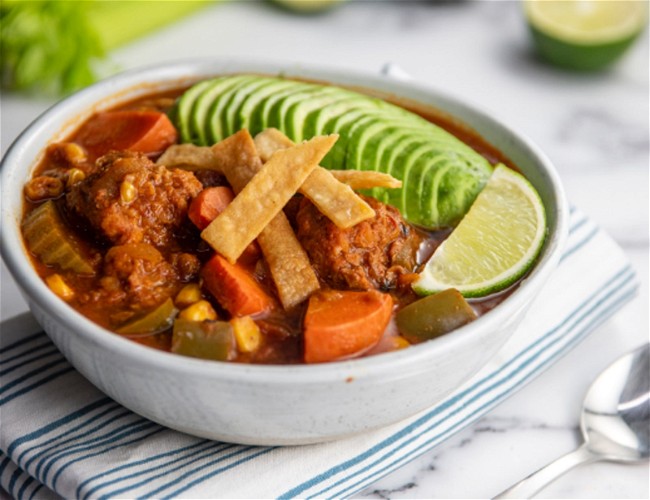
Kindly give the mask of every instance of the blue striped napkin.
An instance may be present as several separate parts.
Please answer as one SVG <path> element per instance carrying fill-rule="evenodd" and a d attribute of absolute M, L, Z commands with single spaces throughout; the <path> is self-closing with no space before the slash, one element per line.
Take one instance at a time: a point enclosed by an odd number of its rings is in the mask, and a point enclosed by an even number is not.
<path fill-rule="evenodd" d="M 141 498 L 217 497 L 226 498 L 347 498 L 376 480 L 432 448 L 477 419 L 542 372 L 634 296 L 638 287 L 634 272 L 620 248 L 587 217 L 573 209 L 569 241 L 560 264 L 513 337 L 490 363 L 475 377 L 437 405 L 409 419 L 386 428 L 336 442 L 299 447 L 259 447 L 234 445 L 195 438 L 160 426 L 130 412 L 102 394 L 70 366 L 29 315 L 4 322 L 0 339 L 0 405 L 2 421 L 0 448 L 0 486 L 17 499 L 48 498 Z"/>

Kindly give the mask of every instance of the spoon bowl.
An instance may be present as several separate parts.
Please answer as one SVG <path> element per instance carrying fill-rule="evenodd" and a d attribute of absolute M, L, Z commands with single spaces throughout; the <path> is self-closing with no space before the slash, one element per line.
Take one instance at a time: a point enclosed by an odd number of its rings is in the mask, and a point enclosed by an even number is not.
<path fill-rule="evenodd" d="M 649 437 L 650 429 L 650 344 L 641 347 L 618 359 L 598 376 L 591 386 L 584 400 L 581 421 L 581 428 L 587 447 L 591 452 L 602 456 L 602 459 L 616 461 L 638 461 L 647 459 L 650 455 Z"/>
<path fill-rule="evenodd" d="M 584 442 L 579 448 L 563 456 L 532 474 L 495 497 L 496 499 L 517 498 L 530 498 L 552 481 L 578 465 L 603 460 L 619 462 L 638 462 L 650 458 L 650 344 L 646 344 L 619 358 L 601 373 L 592 383 L 583 402 L 580 425 Z"/>

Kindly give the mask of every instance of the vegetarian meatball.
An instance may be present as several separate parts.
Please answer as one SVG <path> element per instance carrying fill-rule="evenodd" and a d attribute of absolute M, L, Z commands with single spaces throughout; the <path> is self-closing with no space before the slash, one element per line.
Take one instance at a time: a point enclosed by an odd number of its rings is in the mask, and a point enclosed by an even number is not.
<path fill-rule="evenodd" d="M 365 290 L 374 289 L 388 290 L 395 287 L 400 276 L 413 272 L 417 262 L 417 254 L 422 238 L 402 217 L 398 210 L 369 197 L 362 197 L 375 210 L 376 216 L 363 221 L 348 229 L 340 229 L 326 217 L 307 199 L 303 199 L 296 216 L 297 235 L 308 254 L 320 279 L 333 288 Z"/>
<path fill-rule="evenodd" d="M 185 220 L 189 203 L 202 189 L 202 185 L 191 172 L 178 169 L 169 169 L 163 166 L 157 166 L 143 154 L 131 152 L 112 152 L 99 159 L 95 171 L 83 180 L 72 187 L 66 196 L 67 207 L 74 213 L 87 221 L 109 241 L 114 244 L 121 245 L 131 243 L 147 243 L 159 248 L 165 247 L 174 237 L 174 232 Z"/>
<path fill-rule="evenodd" d="M 157 305 L 172 295 L 178 285 L 179 279 L 175 268 L 165 260 L 158 250 L 146 243 L 113 246 L 107 253 L 104 260 L 103 276 L 100 280 L 105 295 L 114 294 L 122 300 L 129 303 L 137 309 L 141 308 L 145 309 Z"/>

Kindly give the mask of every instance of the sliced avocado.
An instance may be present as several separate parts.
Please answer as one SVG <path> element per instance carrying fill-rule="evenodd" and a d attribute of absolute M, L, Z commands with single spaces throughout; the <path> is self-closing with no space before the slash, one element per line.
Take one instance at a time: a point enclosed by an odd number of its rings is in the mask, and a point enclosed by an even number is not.
<path fill-rule="evenodd" d="M 329 168 L 347 169 L 346 161 L 348 148 L 350 139 L 353 135 L 356 128 L 365 127 L 366 123 L 372 120 L 372 115 L 359 111 L 352 111 L 343 119 L 338 121 L 336 133 L 340 135 L 335 145 L 336 147 L 331 150 L 325 158 L 323 165 Z"/>
<path fill-rule="evenodd" d="M 443 154 L 439 154 L 437 158 L 433 159 L 425 164 L 423 163 L 421 168 L 421 172 L 417 179 L 417 192 L 422 194 L 432 192 L 436 193 L 439 196 L 438 190 L 442 179 L 447 172 L 454 168 L 453 162 Z M 411 211 L 418 214 L 422 225 L 428 225 L 432 221 L 440 219 L 441 214 L 438 214 L 437 205 L 428 203 L 429 196 L 420 195 L 412 198 L 407 202 L 411 204 Z"/>
<path fill-rule="evenodd" d="M 299 84 L 294 87 L 294 92 L 285 95 L 281 100 L 277 100 L 272 107 L 269 112 L 268 118 L 270 126 L 276 127 L 295 142 L 295 138 L 287 126 L 287 115 L 292 107 L 304 99 L 309 99 L 313 96 L 317 96 L 321 91 L 321 87 L 317 87 L 310 84 Z"/>
<path fill-rule="evenodd" d="M 224 132 L 222 126 L 222 121 L 223 109 L 229 98 L 235 90 L 245 83 L 249 77 L 245 75 L 229 76 L 230 85 L 213 98 L 212 102 L 205 104 L 209 105 L 205 121 L 205 139 L 207 144 L 214 144 L 225 138 Z"/>
<path fill-rule="evenodd" d="M 203 92 L 196 98 L 192 112 L 193 115 L 191 119 L 189 128 L 192 139 L 191 142 L 200 146 L 211 145 L 215 142 L 206 138 L 206 133 L 210 128 L 206 126 L 209 119 L 209 113 L 211 106 L 216 98 L 236 83 L 232 78 L 219 78 L 211 80 L 212 84 L 203 90 Z"/>
<path fill-rule="evenodd" d="M 180 137 L 183 142 L 195 143 L 195 138 L 190 131 L 190 122 L 193 121 L 196 110 L 195 106 L 195 101 L 201 96 L 205 89 L 214 84 L 216 80 L 205 80 L 193 86 L 185 92 L 178 101 L 175 114 L 175 122 L 179 132 Z M 223 80 L 224 78 L 218 79 Z"/>
<path fill-rule="evenodd" d="M 359 100 L 355 97 L 350 97 L 349 93 L 343 91 L 337 98 L 337 99 L 328 104 L 309 112 L 304 118 L 303 131 L 303 136 L 307 138 L 322 135 L 321 131 L 322 125 L 334 116 L 339 116 L 343 110 L 347 110 L 349 101 L 352 100 Z"/>
<path fill-rule="evenodd" d="M 335 133 L 339 134 L 339 138 L 332 149 L 323 160 L 322 165 L 329 168 L 340 169 L 347 169 L 345 162 L 347 153 L 348 141 L 355 128 L 364 126 L 365 123 L 373 119 L 376 107 L 371 100 L 366 105 L 359 103 L 340 115 L 329 120 L 323 127 L 322 134 L 328 134 Z"/>
<path fill-rule="evenodd" d="M 411 123 L 407 120 L 383 114 L 375 114 L 365 125 L 364 127 L 355 129 L 353 136 L 349 137 L 346 159 L 346 168 L 350 169 L 367 170 L 375 170 L 378 163 L 375 158 L 378 144 L 387 140 L 391 134 L 397 131 L 410 131 L 410 133 L 417 133 L 418 129 L 413 127 Z M 368 147 L 371 143 L 374 147 Z"/>
<path fill-rule="evenodd" d="M 426 226 L 423 222 L 423 214 L 419 213 L 420 198 L 425 194 L 420 190 L 422 187 L 420 182 L 425 172 L 433 165 L 442 160 L 438 152 L 427 147 L 424 153 L 413 157 L 413 161 L 408 164 L 403 176 L 402 202 L 403 212 L 407 218 L 415 223 Z M 411 215 L 409 219 L 409 212 Z"/>
<path fill-rule="evenodd" d="M 332 87 L 326 87 L 318 92 L 307 95 L 291 106 L 286 113 L 283 126 L 286 130 L 288 135 L 296 142 L 301 142 L 312 137 L 314 135 L 305 135 L 304 131 L 306 118 L 310 113 L 323 107 L 335 101 L 340 95 L 340 89 Z"/>
<path fill-rule="evenodd" d="M 414 165 L 421 156 L 431 152 L 427 142 L 422 143 L 413 143 L 403 149 L 390 166 L 389 173 L 394 177 L 402 181 L 402 188 L 388 191 L 387 195 L 388 203 L 399 209 L 405 217 L 409 220 L 405 212 L 406 202 L 406 198 L 413 195 L 410 190 L 405 189 L 410 180 L 409 173 Z"/>
<path fill-rule="evenodd" d="M 217 143 L 225 137 L 222 130 L 221 119 L 223 108 L 225 102 L 232 92 L 246 81 L 246 77 L 242 75 L 228 77 L 228 85 L 224 85 L 217 94 L 205 97 L 205 102 L 201 102 L 201 106 L 206 106 L 205 117 L 203 121 L 204 125 L 204 129 L 203 133 L 205 138 L 205 144 L 209 145 Z"/>
<path fill-rule="evenodd" d="M 462 217 L 469 209 L 474 201 L 489 179 L 493 169 L 489 164 L 469 162 L 468 160 L 457 159 L 454 163 L 454 168 L 445 173 L 439 184 L 436 199 L 429 200 L 429 203 L 435 203 L 440 218 L 445 221 L 448 226 L 455 227 L 460 221 Z"/>
<path fill-rule="evenodd" d="M 224 130 L 228 136 L 241 130 L 240 110 L 243 104 L 249 96 L 261 93 L 261 89 L 270 82 L 270 80 L 257 77 L 238 89 L 231 97 L 229 102 L 224 110 L 225 123 Z"/>
<path fill-rule="evenodd" d="M 261 131 L 269 127 L 268 122 L 268 116 L 271 108 L 276 101 L 295 91 L 295 82 L 293 81 L 281 79 L 276 79 L 276 86 L 273 92 L 266 95 L 256 103 L 254 109 L 252 109 L 250 118 L 251 130 Z"/>
<path fill-rule="evenodd" d="M 291 81 L 292 85 L 281 91 L 277 94 L 270 96 L 264 103 L 260 112 L 260 120 L 263 129 L 273 127 L 285 131 L 281 129 L 281 114 L 277 111 L 277 107 L 282 105 L 282 103 L 296 93 L 306 88 L 306 84 L 299 82 Z"/>
<path fill-rule="evenodd" d="M 381 130 L 375 127 L 374 133 L 370 136 L 361 140 L 366 144 L 360 144 L 354 152 L 355 160 L 359 166 L 359 169 L 376 171 L 389 173 L 387 166 L 394 164 L 385 159 L 392 153 L 393 157 L 398 156 L 407 145 L 419 138 L 424 141 L 429 142 L 431 138 L 427 137 L 422 138 L 420 129 L 413 128 L 410 124 L 407 126 L 401 126 L 399 122 L 395 122 Z M 396 190 L 383 188 L 373 188 L 368 194 L 384 202 L 388 202 L 388 197 L 390 192 Z M 348 159 L 347 163 L 349 168 L 352 160 Z"/>
<path fill-rule="evenodd" d="M 492 168 L 486 159 L 451 134 L 416 114 L 375 97 L 363 95 L 350 90 L 281 78 L 240 75 L 217 79 L 211 84 L 202 83 L 188 90 L 180 100 L 174 117 L 184 138 L 208 143 L 215 142 L 246 126 L 253 134 L 269 127 L 277 127 L 295 142 L 319 135 L 338 133 L 340 138 L 321 163 L 328 168 L 374 170 L 388 173 L 404 182 L 401 189 L 374 189 L 371 194 L 399 208 L 409 221 L 431 228 L 445 227 L 457 223 L 487 180 Z"/>
<path fill-rule="evenodd" d="M 327 95 L 324 87 L 309 85 L 308 87 L 298 91 L 286 97 L 283 103 L 279 106 L 275 106 L 275 111 L 279 114 L 277 118 L 279 124 L 278 128 L 284 131 L 287 136 L 291 138 L 294 142 L 298 142 L 293 125 L 293 117 L 295 110 L 305 103 L 322 98 L 323 94 Z"/>
<path fill-rule="evenodd" d="M 250 86 L 254 87 L 260 83 L 259 77 L 255 76 L 247 76 L 234 86 L 224 93 L 219 99 L 221 104 L 217 113 L 219 117 L 220 140 L 225 138 L 231 135 L 235 132 L 232 128 L 232 122 L 234 118 L 231 117 L 231 110 L 237 107 L 241 99 L 247 95 L 247 90 Z"/>
<path fill-rule="evenodd" d="M 264 78 L 265 82 L 263 86 L 259 87 L 256 92 L 248 95 L 241 105 L 237 113 L 236 123 L 238 124 L 239 129 L 246 128 L 254 135 L 262 131 L 263 128 L 260 117 L 260 111 L 265 101 L 272 96 L 289 87 L 293 87 L 293 82 L 274 78 Z"/>
<path fill-rule="evenodd" d="M 400 150 L 400 146 L 406 146 L 410 138 L 419 138 L 419 130 L 409 126 L 402 127 L 396 124 L 382 130 L 378 130 L 370 137 L 368 137 L 362 150 L 358 151 L 363 155 L 358 161 L 365 164 L 364 169 L 385 172 L 386 158 L 390 152 L 394 152 L 398 154 Z"/>

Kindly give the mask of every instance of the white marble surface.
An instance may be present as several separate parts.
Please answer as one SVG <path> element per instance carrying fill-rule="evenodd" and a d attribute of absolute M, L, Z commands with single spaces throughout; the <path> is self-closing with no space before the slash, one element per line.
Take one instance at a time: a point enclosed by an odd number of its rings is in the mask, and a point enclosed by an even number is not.
<path fill-rule="evenodd" d="M 620 62 L 608 72 L 596 75 L 569 74 L 538 63 L 530 54 L 528 38 L 518 2 L 477 2 L 457 1 L 397 2 L 355 1 L 318 17 L 295 16 L 263 3 L 239 1 L 210 6 L 198 14 L 112 53 L 113 60 L 125 68 L 188 57 L 206 56 L 300 62 L 374 73 L 389 61 L 396 64 L 418 81 L 480 105 L 534 140 L 551 157 L 560 172 L 570 200 L 604 227 L 625 249 L 641 280 L 639 296 L 544 374 L 472 426 L 360 493 L 357 498 L 487 498 L 579 444 L 578 420 L 581 400 L 592 379 L 619 354 L 648 340 L 649 132 L 648 32 Z M 649 470 L 647 465 L 594 464 L 574 470 L 539 494 L 543 498 L 649 498 Z M 18 133 L 53 101 L 3 94 L 1 102 L 1 146 L 3 154 Z M 7 318 L 27 309 L 3 265 L 1 318 Z"/>

